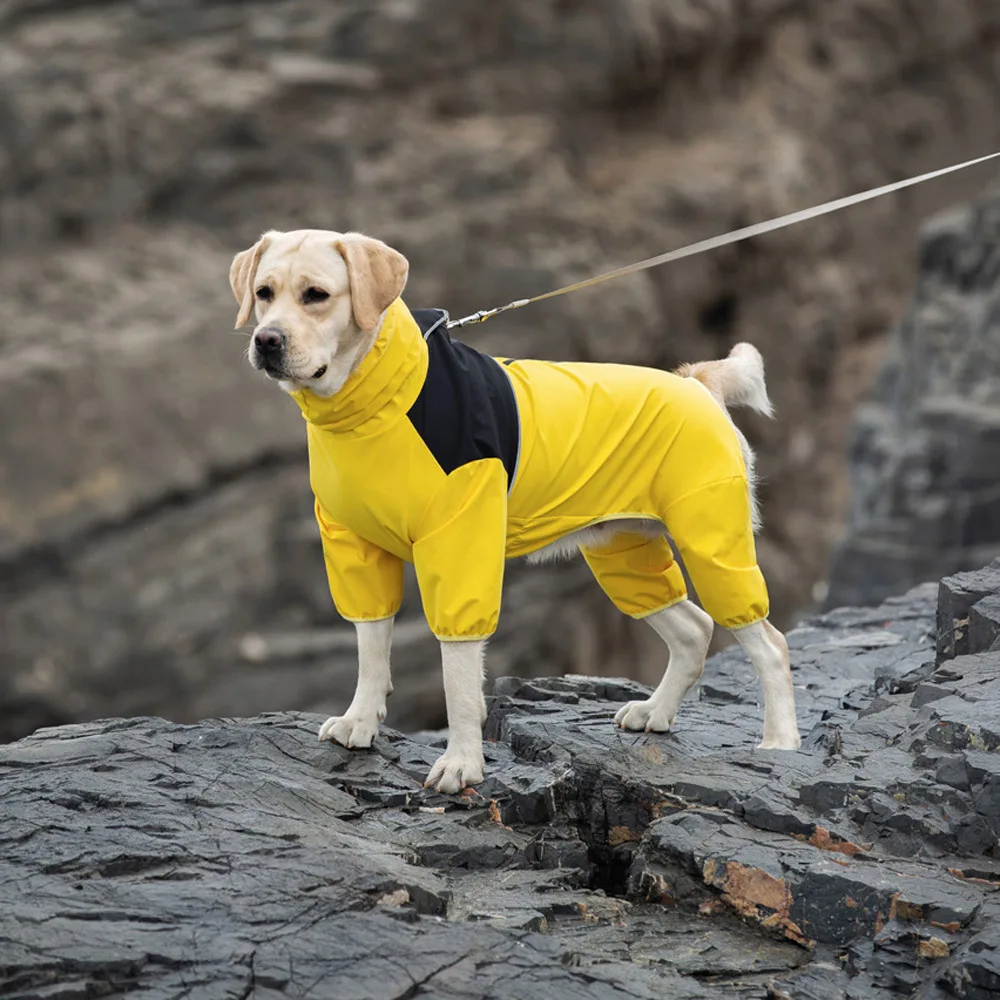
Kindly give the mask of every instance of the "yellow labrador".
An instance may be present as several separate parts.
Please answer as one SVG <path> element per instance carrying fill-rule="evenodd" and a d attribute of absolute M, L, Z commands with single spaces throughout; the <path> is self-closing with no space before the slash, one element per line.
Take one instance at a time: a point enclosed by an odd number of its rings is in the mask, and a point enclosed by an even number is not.
<path fill-rule="evenodd" d="M 239 306 L 237 328 L 255 315 L 257 321 L 247 349 L 250 363 L 292 394 L 306 389 L 321 400 L 333 400 L 373 349 L 388 312 L 403 291 L 409 270 L 405 257 L 380 241 L 358 234 L 316 230 L 270 232 L 234 258 L 229 279 Z M 451 793 L 483 779 L 481 728 L 483 722 L 482 675 L 485 639 L 441 642 L 441 651 L 449 727 L 448 749 L 431 771 L 427 783 Z M 701 675 L 714 625 L 709 615 L 689 600 L 681 599 L 645 617 L 669 648 L 669 665 L 662 681 L 650 699 L 625 704 L 615 719 L 625 729 L 665 731 L 672 724 L 682 699 Z M 327 719 L 319 735 L 348 747 L 369 747 L 386 712 L 386 697 L 391 690 L 389 662 L 393 617 L 377 620 L 356 620 L 359 654 L 359 676 L 355 697 L 344 714 Z M 799 745 L 787 646 L 782 635 L 765 619 L 732 629 L 757 670 L 765 695 L 763 748 L 793 748 Z M 739 345 L 728 359 L 688 366 L 678 373 L 699 380 L 728 418 L 726 403 L 770 412 L 760 356 L 750 345 Z M 592 524 L 561 538 L 537 555 L 568 553 L 612 542 L 618 533 L 662 535 L 662 522 L 622 520 Z M 734 429 L 743 453 L 752 494 L 753 456 L 744 438 Z"/>

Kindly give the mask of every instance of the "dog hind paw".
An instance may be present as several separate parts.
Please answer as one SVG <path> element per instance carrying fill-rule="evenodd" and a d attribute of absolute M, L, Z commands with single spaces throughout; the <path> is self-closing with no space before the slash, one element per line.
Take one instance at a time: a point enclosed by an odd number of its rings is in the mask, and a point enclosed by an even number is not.
<path fill-rule="evenodd" d="M 483 782 L 485 761 L 482 752 L 466 754 L 448 750 L 434 764 L 424 784 L 425 787 L 433 787 L 436 791 L 449 794 L 457 793 L 465 787 Z"/>
<path fill-rule="evenodd" d="M 658 732 L 668 732 L 673 722 L 673 718 L 663 706 L 652 700 L 629 702 L 618 711 L 615 717 L 615 724 L 621 728 L 633 731 Z"/>
<path fill-rule="evenodd" d="M 757 749 L 799 750 L 801 743 L 801 738 L 797 731 L 788 734 L 773 736 L 766 735 L 762 742 L 757 745 Z"/>
<path fill-rule="evenodd" d="M 348 714 L 343 716 L 328 718 L 319 731 L 319 740 L 329 740 L 351 749 L 370 747 L 374 738 L 377 734 L 379 724 L 377 718 L 364 718 Z"/>

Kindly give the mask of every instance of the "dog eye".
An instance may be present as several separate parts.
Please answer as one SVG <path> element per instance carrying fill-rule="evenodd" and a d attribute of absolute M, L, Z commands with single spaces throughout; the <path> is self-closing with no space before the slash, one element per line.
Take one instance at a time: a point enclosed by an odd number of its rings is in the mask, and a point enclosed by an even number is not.
<path fill-rule="evenodd" d="M 308 287 L 304 292 L 302 298 L 304 304 L 310 304 L 324 301 L 329 298 L 329 293 L 321 289 L 314 287 Z"/>
<path fill-rule="evenodd" d="M 263 286 L 256 290 L 256 296 L 258 300 L 265 301 L 271 301 L 273 297 L 273 292 L 271 288 L 267 286 Z"/>

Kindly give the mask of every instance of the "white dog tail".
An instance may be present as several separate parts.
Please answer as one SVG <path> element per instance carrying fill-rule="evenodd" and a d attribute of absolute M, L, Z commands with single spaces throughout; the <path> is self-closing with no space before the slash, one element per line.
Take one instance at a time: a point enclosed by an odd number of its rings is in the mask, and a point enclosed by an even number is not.
<path fill-rule="evenodd" d="M 743 342 L 735 345 L 726 359 L 682 365 L 677 371 L 678 376 L 695 378 L 704 385 L 723 408 L 744 406 L 769 417 L 773 417 L 773 407 L 766 389 L 763 360 L 758 350 L 750 344 Z"/>
<path fill-rule="evenodd" d="M 707 388 L 718 404 L 728 416 L 730 406 L 743 406 L 769 417 L 774 415 L 773 406 L 767 392 L 763 360 L 758 350 L 750 344 L 745 342 L 734 345 L 726 359 L 682 365 L 675 374 L 696 379 Z M 753 529 L 759 530 L 761 519 L 756 493 L 755 456 L 745 436 L 734 424 L 746 467 L 751 494 Z"/>

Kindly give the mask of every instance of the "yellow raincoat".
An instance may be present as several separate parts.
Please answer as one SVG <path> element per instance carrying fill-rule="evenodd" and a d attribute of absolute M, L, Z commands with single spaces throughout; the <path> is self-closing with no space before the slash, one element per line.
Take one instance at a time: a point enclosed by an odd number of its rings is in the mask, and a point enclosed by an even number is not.
<path fill-rule="evenodd" d="M 332 595 L 340 614 L 351 622 L 381 620 L 397 613 L 403 594 L 403 560 L 414 563 L 428 624 L 440 640 L 488 638 L 497 628 L 505 558 L 526 555 L 576 529 L 610 518 L 652 517 L 662 522 L 676 542 L 704 608 L 723 627 L 743 627 L 768 616 L 768 592 L 756 563 L 746 471 L 735 430 L 704 387 L 694 380 L 642 367 L 519 360 L 497 364 L 435 329 L 444 354 L 456 346 L 477 366 L 507 374 L 516 399 L 516 455 L 503 442 L 476 446 L 490 457 L 448 457 L 436 437 L 464 432 L 469 419 L 448 418 L 446 391 L 428 377 L 429 344 L 407 307 L 398 299 L 389 309 L 374 348 L 337 394 L 324 400 L 306 389 L 293 394 L 307 420 L 311 479 Z M 666 540 L 621 534 L 608 547 L 583 552 L 600 585 L 622 611 L 638 619 L 686 598 L 684 581 Z M 437 418 L 413 416 L 424 407 L 436 408 Z M 472 399 L 475 421 L 487 407 Z"/>

